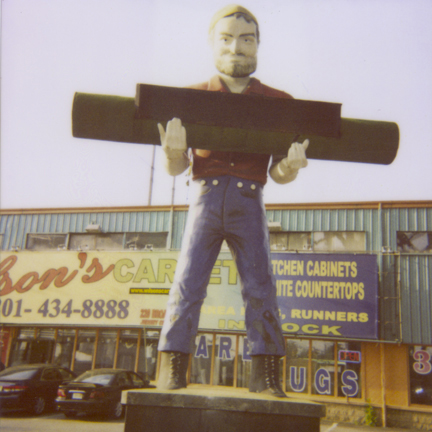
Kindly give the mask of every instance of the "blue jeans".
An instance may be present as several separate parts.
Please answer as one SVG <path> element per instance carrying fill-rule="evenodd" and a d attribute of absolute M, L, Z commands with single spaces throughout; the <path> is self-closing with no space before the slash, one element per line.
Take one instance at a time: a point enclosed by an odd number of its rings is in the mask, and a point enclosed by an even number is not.
<path fill-rule="evenodd" d="M 236 263 L 241 282 L 241 291 L 245 306 L 245 320 L 250 351 L 250 355 L 285 355 L 284 341 L 280 324 L 276 295 L 275 283 L 270 260 L 270 249 L 267 222 L 262 195 L 263 186 L 259 183 L 230 176 L 219 176 L 196 181 L 194 186 L 198 188 L 197 198 L 190 208 L 181 251 L 176 269 L 173 285 L 170 292 L 165 319 L 159 343 L 159 351 L 177 351 L 188 353 L 192 351 L 198 327 L 200 311 L 204 300 L 211 273 L 225 238 Z"/>

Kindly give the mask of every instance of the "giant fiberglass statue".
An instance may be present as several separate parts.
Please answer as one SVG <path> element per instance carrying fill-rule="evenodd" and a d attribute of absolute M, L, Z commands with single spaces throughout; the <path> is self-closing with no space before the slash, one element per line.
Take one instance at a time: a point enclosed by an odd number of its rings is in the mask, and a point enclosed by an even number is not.
<path fill-rule="evenodd" d="M 272 155 L 236 152 L 234 147 L 230 152 L 194 149 L 187 151 L 187 132 L 180 119 L 175 118 L 167 123 L 166 130 L 158 124 L 167 173 L 175 176 L 185 171 L 192 163 L 192 175 L 195 198 L 190 208 L 174 282 L 170 292 L 165 319 L 158 348 L 162 357 L 159 387 L 172 390 L 186 387 L 186 376 L 189 358 L 197 332 L 201 306 L 204 300 L 211 273 L 223 241 L 226 241 L 235 260 L 240 277 L 242 294 L 245 305 L 245 316 L 247 335 L 252 363 L 252 372 L 249 389 L 253 392 L 263 392 L 279 397 L 286 397 L 279 383 L 279 360 L 285 353 L 284 340 L 279 319 L 275 282 L 270 263 L 270 250 L 268 229 L 262 195 L 268 173 L 275 182 L 282 184 L 294 181 L 300 169 L 307 166 L 306 152 L 308 140 L 301 143 L 293 143 L 285 155 Z M 258 79 L 250 77 L 256 70 L 259 41 L 259 25 L 253 14 L 241 6 L 230 5 L 217 12 L 211 21 L 209 39 L 218 73 L 207 82 L 191 87 L 202 90 L 237 93 L 282 98 L 292 98 L 289 94 L 262 84 Z"/>

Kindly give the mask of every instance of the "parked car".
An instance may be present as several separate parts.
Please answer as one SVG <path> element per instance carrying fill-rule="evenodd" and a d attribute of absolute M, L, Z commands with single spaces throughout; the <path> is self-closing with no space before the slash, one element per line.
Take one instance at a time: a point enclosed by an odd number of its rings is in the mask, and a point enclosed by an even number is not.
<path fill-rule="evenodd" d="M 114 418 L 120 418 L 123 414 L 123 407 L 121 403 L 121 394 L 123 390 L 138 388 L 155 388 L 148 381 L 132 371 L 120 369 L 114 369 L 102 368 L 87 371 L 67 384 L 59 387 L 56 401 L 58 409 L 67 417 L 71 417 L 75 416 L 79 413 L 94 414 L 99 414 Z"/>
<path fill-rule="evenodd" d="M 10 409 L 25 410 L 35 415 L 39 415 L 49 406 L 55 406 L 55 400 L 59 385 L 69 381 L 76 377 L 76 374 L 66 368 L 51 364 L 29 364 L 9 367 L 0 372 L 0 411 L 5 411 Z"/>

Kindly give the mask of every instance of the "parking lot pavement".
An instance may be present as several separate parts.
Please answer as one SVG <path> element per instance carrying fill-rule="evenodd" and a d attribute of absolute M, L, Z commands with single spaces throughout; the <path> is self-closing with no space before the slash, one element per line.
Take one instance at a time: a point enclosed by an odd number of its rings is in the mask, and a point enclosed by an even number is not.
<path fill-rule="evenodd" d="M 69 432 L 124 432 L 124 420 L 109 420 L 98 417 L 82 416 L 72 419 L 67 419 L 63 414 L 56 412 L 47 413 L 37 417 L 28 415 L 22 412 L 6 413 L 0 417 L 0 430 L 3 432 L 56 432 L 60 431 Z"/>
<path fill-rule="evenodd" d="M 91 416 L 82 416 L 72 419 L 66 418 L 63 414 L 56 412 L 47 413 L 38 417 L 31 416 L 21 412 L 3 414 L 0 418 L 0 430 L 3 432 L 66 432 L 124 432 L 124 420 L 108 420 L 103 418 Z M 370 427 L 325 422 L 321 422 L 320 432 L 341 432 L 370 431 Z M 408 432 L 408 429 L 392 428 L 373 428 L 378 432 Z"/>

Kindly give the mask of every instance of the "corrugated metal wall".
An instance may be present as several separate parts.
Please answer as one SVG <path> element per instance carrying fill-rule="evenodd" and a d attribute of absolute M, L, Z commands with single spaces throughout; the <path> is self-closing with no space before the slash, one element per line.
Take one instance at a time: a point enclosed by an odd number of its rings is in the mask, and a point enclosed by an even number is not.
<path fill-rule="evenodd" d="M 412 256 L 405 255 L 401 257 L 400 272 L 400 282 L 402 310 L 402 324 L 403 340 L 418 344 L 432 344 L 432 323 L 431 319 L 432 309 L 431 282 L 432 268 L 432 257 L 419 255 Z"/>
<path fill-rule="evenodd" d="M 368 251 L 376 251 L 381 250 L 381 243 L 379 239 L 376 235 L 379 228 L 379 215 L 377 210 L 369 209 L 337 209 L 333 210 L 327 209 L 313 209 L 309 210 L 267 210 L 267 217 L 269 221 L 280 222 L 283 230 L 288 231 L 366 231 L 366 246 Z"/>
<path fill-rule="evenodd" d="M 428 345 L 432 345 L 432 254 L 397 254 L 397 231 L 432 231 L 432 206 L 416 207 L 370 205 L 356 208 L 310 208 L 292 209 L 283 207 L 267 210 L 268 221 L 280 222 L 283 231 L 364 231 L 366 235 L 366 248 L 368 252 L 377 254 L 380 271 L 380 337 L 384 340 Z M 11 249 L 14 245 L 24 249 L 26 233 L 50 233 L 85 232 L 85 227 L 92 222 L 100 224 L 105 232 L 151 232 L 170 231 L 169 243 L 170 249 L 179 249 L 187 217 L 187 210 L 177 210 L 172 212 L 168 209 L 159 211 L 121 211 L 53 213 L 4 214 L 0 216 L 0 233 L 4 233 L 3 249 Z M 390 247 L 392 252 L 382 253 L 382 246 Z"/>
<path fill-rule="evenodd" d="M 0 220 L 0 233 L 4 233 L 4 239 L 3 248 L 7 250 L 17 246 L 22 249 L 25 249 L 26 233 L 74 233 L 85 232 L 86 226 L 93 222 L 101 225 L 104 232 L 156 232 L 171 231 L 170 222 L 170 211 L 135 211 L 127 212 L 115 211 L 117 212 L 84 213 L 68 213 L 9 215 L 1 215 Z"/>
<path fill-rule="evenodd" d="M 402 341 L 417 344 L 432 344 L 432 297 L 431 293 L 432 285 L 432 255 L 425 253 L 414 254 L 410 253 L 403 253 L 399 255 L 394 255 L 388 266 L 383 265 L 383 271 L 391 272 L 394 267 L 397 272 L 394 284 L 400 293 L 401 299 L 402 334 Z M 388 244 L 393 251 L 397 251 L 396 236 L 396 231 L 432 231 L 432 208 L 394 208 L 383 211 L 383 225 L 382 234 L 384 244 Z"/>

